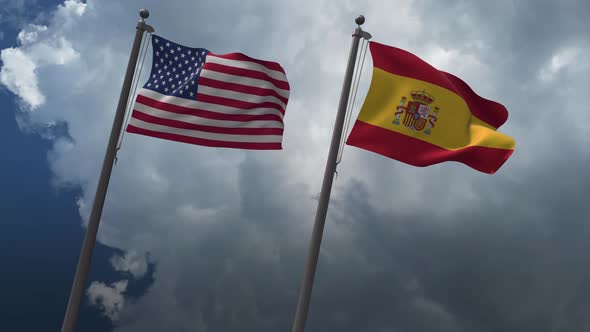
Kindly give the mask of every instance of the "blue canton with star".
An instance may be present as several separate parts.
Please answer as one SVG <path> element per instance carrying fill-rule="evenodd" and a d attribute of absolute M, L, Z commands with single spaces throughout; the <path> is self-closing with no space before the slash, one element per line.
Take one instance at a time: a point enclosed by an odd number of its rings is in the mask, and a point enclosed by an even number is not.
<path fill-rule="evenodd" d="M 166 95 L 195 100 L 196 98 L 198 86 L 198 80 L 203 67 L 208 50 L 200 48 L 191 48 L 167 40 L 159 36 L 153 35 L 152 40 L 153 55 L 152 66 L 150 77 L 144 86 L 144 88 Z"/>

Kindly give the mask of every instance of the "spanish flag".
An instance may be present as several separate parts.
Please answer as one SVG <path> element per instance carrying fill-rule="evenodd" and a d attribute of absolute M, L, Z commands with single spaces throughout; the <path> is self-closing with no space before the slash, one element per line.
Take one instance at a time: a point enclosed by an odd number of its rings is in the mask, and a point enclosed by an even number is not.
<path fill-rule="evenodd" d="M 447 161 L 461 162 L 481 172 L 492 174 L 496 172 L 513 153 L 515 144 L 514 139 L 496 131 L 508 119 L 508 110 L 500 104 L 480 97 L 462 80 L 450 74 L 436 69 L 416 56 L 404 50 L 371 41 L 370 46 L 374 66 L 372 79 L 368 93 L 359 115 L 347 140 L 347 144 L 377 153 L 414 166 L 423 167 Z"/>

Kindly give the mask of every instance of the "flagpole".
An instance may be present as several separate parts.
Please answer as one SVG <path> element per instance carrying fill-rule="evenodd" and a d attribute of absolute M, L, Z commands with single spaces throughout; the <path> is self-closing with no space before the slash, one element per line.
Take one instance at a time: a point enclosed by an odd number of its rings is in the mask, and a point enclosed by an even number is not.
<path fill-rule="evenodd" d="M 368 35 L 360 27 L 365 21 L 364 16 L 360 15 L 355 20 L 357 27 L 354 31 L 352 36 L 353 38 L 339 104 L 326 166 L 318 205 L 308 253 L 307 261 L 296 311 L 292 332 L 303 332 L 308 312 L 314 279 L 328 207 L 329 200 L 331 192 L 333 180 L 337 164 L 337 157 L 343 129 L 354 69 L 360 38 Z"/>
<path fill-rule="evenodd" d="M 84 292 L 85 286 L 89 272 L 93 249 L 95 245 L 99 224 L 116 153 L 116 146 L 122 130 L 128 100 L 138 58 L 141 44 L 144 32 L 154 32 L 153 28 L 145 23 L 145 19 L 149 17 L 149 11 L 143 8 L 139 13 L 141 18 L 136 27 L 136 32 L 131 51 L 124 80 L 104 159 L 89 220 L 77 266 L 73 283 L 62 327 L 62 332 L 74 332 L 79 309 Z"/>

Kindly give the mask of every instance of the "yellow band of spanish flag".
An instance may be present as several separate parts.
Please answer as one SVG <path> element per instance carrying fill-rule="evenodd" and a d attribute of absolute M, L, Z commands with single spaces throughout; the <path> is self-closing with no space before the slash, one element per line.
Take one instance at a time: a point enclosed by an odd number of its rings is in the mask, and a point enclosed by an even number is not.
<path fill-rule="evenodd" d="M 461 162 L 473 168 L 486 173 L 494 173 L 512 154 L 515 144 L 514 139 L 496 131 L 508 118 L 508 112 L 501 104 L 481 98 L 473 92 L 465 82 L 450 74 L 437 70 L 411 53 L 393 47 L 371 42 L 370 47 L 374 65 L 370 88 L 358 118 L 348 139 L 347 144 L 375 152 L 415 166 L 426 166 L 446 161 L 454 161 Z"/>

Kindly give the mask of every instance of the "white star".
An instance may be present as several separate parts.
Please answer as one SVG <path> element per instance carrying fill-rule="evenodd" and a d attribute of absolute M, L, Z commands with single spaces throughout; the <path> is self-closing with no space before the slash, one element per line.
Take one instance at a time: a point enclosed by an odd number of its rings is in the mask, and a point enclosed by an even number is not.
<path fill-rule="evenodd" d="M 182 74 L 185 75 L 186 73 L 185 69 L 184 71 L 183 69 Z"/>
<path fill-rule="evenodd" d="M 170 49 L 170 53 L 173 54 L 175 53 L 174 49 Z"/>
<path fill-rule="evenodd" d="M 195 85 L 195 81 L 193 81 L 192 80 L 191 85 Z"/>
<path fill-rule="evenodd" d="M 157 78 L 155 81 L 154 79 L 154 83 L 157 83 L 158 82 Z"/>
<path fill-rule="evenodd" d="M 164 75 L 160 75 L 160 79 L 163 79 L 164 77 Z"/>
<path fill-rule="evenodd" d="M 170 47 L 170 43 L 168 41 L 166 44 L 166 47 Z"/>
<path fill-rule="evenodd" d="M 191 61 L 195 62 L 193 61 L 195 61 L 195 57 L 193 57 L 195 56 L 191 57 Z"/>
<path fill-rule="evenodd" d="M 171 60 L 170 59 L 169 64 L 172 65 L 173 61 Z"/>
<path fill-rule="evenodd" d="M 165 71 L 168 67 L 167 65 L 164 65 L 163 69 L 164 68 Z"/>
<path fill-rule="evenodd" d="M 179 74 L 177 74 L 176 73 L 175 78 L 179 78 Z"/>
<path fill-rule="evenodd" d="M 172 71 L 175 72 L 176 72 L 176 68 L 173 68 Z"/>
<path fill-rule="evenodd" d="M 162 82 L 163 85 L 166 85 L 166 81 L 164 79 Z"/>
<path fill-rule="evenodd" d="M 182 81 L 179 80 L 178 83 L 180 85 L 182 85 Z"/>
<path fill-rule="evenodd" d="M 164 47 L 162 46 L 160 46 L 160 50 L 163 51 L 164 49 Z"/>
<path fill-rule="evenodd" d="M 176 55 L 174 58 L 175 61 L 178 61 L 178 57 Z"/>
<path fill-rule="evenodd" d="M 151 83 L 148 83 L 147 86 L 150 87 L 151 85 Z"/>
<path fill-rule="evenodd" d="M 170 76 L 170 72 L 169 71 L 165 73 L 167 74 L 165 75 Z"/>
<path fill-rule="evenodd" d="M 169 54 L 167 53 L 165 53 L 164 57 L 165 55 L 165 58 L 168 58 Z"/>
<path fill-rule="evenodd" d="M 159 43 L 159 39 L 155 38 L 154 37 L 154 42 L 157 43 Z"/>
<path fill-rule="evenodd" d="M 191 97 L 195 94 L 191 91 L 190 94 Z"/>
<path fill-rule="evenodd" d="M 181 57 L 184 58 L 185 56 L 184 52 L 183 54 L 182 52 Z"/>
<path fill-rule="evenodd" d="M 158 73 L 161 73 L 162 72 L 161 68 L 159 71 L 158 69 Z"/>
<path fill-rule="evenodd" d="M 156 84 L 155 88 L 158 89 L 159 87 L 160 86 Z"/>
<path fill-rule="evenodd" d="M 181 47 L 177 47 L 177 50 L 180 51 L 181 51 Z"/>
<path fill-rule="evenodd" d="M 172 81 L 172 78 L 169 78 L 168 81 Z"/>
<path fill-rule="evenodd" d="M 181 62 L 180 64 L 179 62 L 178 67 L 181 68 L 182 66 Z"/>
<path fill-rule="evenodd" d="M 184 63 L 187 64 L 190 62 L 187 60 L 185 60 Z"/>
<path fill-rule="evenodd" d="M 159 56 L 159 53 L 161 52 L 157 51 L 155 52 L 156 56 Z"/>
<path fill-rule="evenodd" d="M 165 88 L 164 91 L 167 92 L 170 90 L 167 88 Z"/>
<path fill-rule="evenodd" d="M 156 63 L 153 65 L 157 68 L 159 65 L 160 64 Z"/>
<path fill-rule="evenodd" d="M 162 59 L 161 57 L 160 62 L 163 63 L 164 61 L 163 57 Z"/>
<path fill-rule="evenodd" d="M 156 74 L 154 74 L 153 73 L 152 78 L 155 78 L 156 76 Z"/>
<path fill-rule="evenodd" d="M 175 88 L 177 86 L 174 84 L 173 83 L 172 88 Z M 176 90 L 175 91 L 176 93 Z"/>

